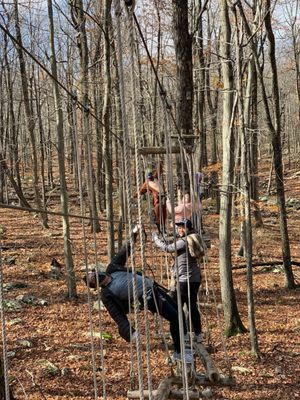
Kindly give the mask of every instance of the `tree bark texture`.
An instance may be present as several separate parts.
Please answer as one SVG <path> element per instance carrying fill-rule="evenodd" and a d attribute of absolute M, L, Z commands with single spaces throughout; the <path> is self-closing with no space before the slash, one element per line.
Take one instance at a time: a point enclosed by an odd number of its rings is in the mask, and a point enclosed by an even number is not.
<path fill-rule="evenodd" d="M 38 165 L 37 150 L 35 132 L 35 121 L 33 111 L 30 100 L 28 79 L 25 60 L 22 48 L 23 45 L 19 19 L 18 6 L 18 0 L 14 0 L 14 5 L 16 37 L 18 43 L 17 50 L 20 68 L 21 76 L 21 81 L 25 112 L 27 129 L 30 138 L 32 150 L 32 166 L 34 189 L 35 197 L 35 201 L 38 209 L 42 210 L 41 196 L 40 195 L 39 186 Z M 48 228 L 47 217 L 46 213 L 40 213 L 40 215 L 43 227 Z"/>
<path fill-rule="evenodd" d="M 51 62 L 51 71 L 54 78 L 53 85 L 54 98 L 56 114 L 56 128 L 58 147 L 57 145 L 58 153 L 59 174 L 60 180 L 60 194 L 61 210 L 64 215 L 62 218 L 63 224 L 64 253 L 64 257 L 67 275 L 66 275 L 68 290 L 68 294 L 69 298 L 75 298 L 77 294 L 76 291 L 76 280 L 72 254 L 70 232 L 70 227 L 68 214 L 69 210 L 68 203 L 68 194 L 65 173 L 65 148 L 64 137 L 63 114 L 61 98 L 57 81 L 58 78 L 55 45 L 53 14 L 52 0 L 48 0 L 48 5 L 49 35 L 51 54 L 50 60 Z"/>
<path fill-rule="evenodd" d="M 220 225 L 219 230 L 220 248 L 219 252 L 220 274 L 222 302 L 224 307 L 225 333 L 229 336 L 245 330 L 240 318 L 238 311 L 233 284 L 233 280 L 231 268 L 231 219 L 232 203 L 231 199 L 233 168 L 233 140 L 232 123 L 234 110 L 233 93 L 233 74 L 230 51 L 231 31 L 229 18 L 228 7 L 226 0 L 220 0 L 221 37 L 220 50 L 223 84 L 223 109 L 222 132 L 223 154 L 223 163 L 220 211 Z"/>
<path fill-rule="evenodd" d="M 192 121 L 193 101 L 193 86 L 192 63 L 192 41 L 188 26 L 188 0 L 172 0 L 173 10 L 173 31 L 176 57 L 177 77 L 177 99 L 176 104 L 177 124 L 181 135 L 188 135 L 193 133 Z"/>

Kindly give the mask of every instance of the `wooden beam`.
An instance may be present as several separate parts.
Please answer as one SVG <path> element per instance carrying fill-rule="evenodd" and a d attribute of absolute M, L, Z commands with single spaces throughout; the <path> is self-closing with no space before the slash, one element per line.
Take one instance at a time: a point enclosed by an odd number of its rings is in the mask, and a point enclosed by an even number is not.
<path fill-rule="evenodd" d="M 186 397 L 186 391 L 182 389 L 180 390 L 171 390 L 170 394 L 170 398 L 173 399 L 185 399 Z M 191 399 L 201 399 L 201 393 L 198 391 L 188 391 L 188 398 Z"/>
<path fill-rule="evenodd" d="M 171 390 L 172 380 L 171 378 L 166 378 L 161 381 L 158 387 L 157 392 L 153 397 L 154 400 L 164 400 L 168 399 L 169 395 Z"/>
<path fill-rule="evenodd" d="M 162 154 L 166 154 L 167 152 L 167 151 L 166 147 L 144 147 L 138 149 L 138 154 L 141 155 Z M 180 153 L 180 147 L 176 146 L 171 148 L 171 153 L 173 154 L 177 153 L 176 154 Z"/>
<path fill-rule="evenodd" d="M 168 399 L 171 389 L 171 387 L 173 380 L 172 376 L 161 380 L 157 389 L 152 391 L 152 396 L 154 400 L 164 400 Z M 138 390 L 130 390 L 128 391 L 127 392 L 127 398 L 130 399 L 140 399 L 140 391 Z M 150 396 L 150 391 L 148 390 L 143 390 L 144 398 L 149 398 Z"/>
<path fill-rule="evenodd" d="M 183 135 L 180 137 L 177 135 L 171 135 L 171 139 L 185 140 L 186 139 L 195 139 L 195 140 L 199 139 L 199 136 L 191 135 Z"/>
<path fill-rule="evenodd" d="M 127 398 L 130 399 L 140 399 L 140 391 L 138 390 L 128 390 L 127 393 Z M 150 391 L 148 390 L 144 390 L 143 393 L 145 399 L 148 399 L 150 396 Z M 155 396 L 157 392 L 157 390 L 153 390 L 152 392 L 152 396 Z"/>
<path fill-rule="evenodd" d="M 203 344 L 195 343 L 194 344 L 194 348 L 198 355 L 201 359 L 206 371 L 206 374 L 210 382 L 216 383 L 220 380 L 220 375 L 212 359 Z"/>
<path fill-rule="evenodd" d="M 197 374 L 196 377 L 196 383 L 197 385 L 206 386 L 232 386 L 235 384 L 235 380 L 233 377 L 229 377 L 222 375 L 219 376 L 219 381 L 214 383 L 215 382 L 210 382 L 206 376 L 202 374 Z"/>

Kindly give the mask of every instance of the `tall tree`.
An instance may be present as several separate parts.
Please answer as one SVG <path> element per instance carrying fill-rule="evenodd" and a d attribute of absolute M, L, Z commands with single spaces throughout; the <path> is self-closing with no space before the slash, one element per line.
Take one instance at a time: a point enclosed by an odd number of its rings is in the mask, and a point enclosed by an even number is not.
<path fill-rule="evenodd" d="M 245 330 L 239 315 L 234 289 L 231 265 L 231 227 L 232 195 L 233 159 L 234 145 L 233 130 L 234 108 L 235 108 L 233 92 L 233 70 L 231 58 L 231 30 L 227 0 L 220 0 L 220 20 L 221 26 L 220 51 L 223 85 L 223 107 L 222 130 L 223 158 L 222 180 L 220 206 L 220 218 L 219 235 L 220 243 L 219 258 L 222 302 L 224 308 L 225 328 L 225 333 L 229 336 Z"/>
<path fill-rule="evenodd" d="M 266 12 L 265 19 L 265 25 L 267 36 L 269 43 L 269 57 L 272 74 L 272 86 L 273 98 L 275 109 L 274 115 L 275 117 L 275 125 L 269 123 L 269 127 L 271 134 L 274 159 L 275 177 L 277 197 L 277 202 L 279 210 L 280 224 L 281 239 L 284 270 L 285 270 L 286 286 L 289 288 L 295 288 L 295 283 L 291 265 L 291 259 L 286 210 L 283 170 L 282 161 L 281 132 L 281 118 L 280 101 L 277 66 L 275 42 L 275 38 L 272 27 L 271 16 L 271 0 L 265 0 L 265 7 Z"/>
<path fill-rule="evenodd" d="M 48 0 L 49 37 L 51 54 L 50 58 L 51 66 L 51 72 L 54 79 L 52 80 L 56 115 L 56 124 L 58 159 L 60 183 L 60 196 L 63 226 L 64 252 L 64 256 L 67 274 L 68 297 L 72 298 L 76 297 L 76 282 L 72 255 L 70 235 L 70 229 L 68 213 L 69 211 L 67 186 L 65 172 L 65 150 L 64 137 L 63 116 L 62 103 L 58 83 L 58 76 L 56 55 L 53 16 L 53 11 L 52 0 Z"/>
<path fill-rule="evenodd" d="M 82 0 L 72 0 L 70 3 L 73 23 L 75 28 L 78 33 L 77 40 L 77 45 L 79 50 L 80 62 L 80 100 L 84 107 L 82 111 L 83 133 L 85 149 L 86 173 L 87 187 L 88 191 L 91 220 L 91 228 L 93 232 L 100 232 L 100 226 L 97 209 L 96 198 L 94 183 L 95 179 L 93 167 L 93 160 L 91 147 L 92 133 L 90 120 L 89 105 L 89 53 L 86 26 L 86 17 Z"/>
<path fill-rule="evenodd" d="M 192 39 L 189 32 L 188 9 L 188 0 L 172 0 L 173 10 L 173 35 L 175 47 L 177 74 L 176 73 L 177 83 L 177 100 L 176 104 L 177 120 L 178 127 L 181 135 L 191 135 L 193 130 L 192 123 L 193 99 L 193 82 L 192 59 Z"/>
<path fill-rule="evenodd" d="M 210 67 L 212 62 L 212 52 L 213 40 L 212 36 L 213 28 L 211 25 L 211 16 L 208 10 L 207 17 L 207 39 L 208 37 L 207 46 L 206 63 L 205 67 L 206 71 L 205 77 L 206 89 L 206 95 L 209 113 L 211 132 L 211 164 L 217 164 L 218 160 L 217 138 L 218 128 L 218 119 L 219 97 L 219 88 L 221 80 L 221 69 L 219 65 L 217 68 L 217 76 L 215 73 L 214 78 L 215 82 L 213 91 L 211 87 L 212 83 Z M 211 182 L 212 196 L 216 201 L 216 210 L 218 214 L 220 211 L 220 194 L 218 188 L 218 180 L 219 180 L 217 168 L 213 168 L 215 169 L 211 172 Z M 219 34 L 218 32 L 216 41 L 219 46 Z M 215 52 L 218 53 L 218 47 Z"/>
<path fill-rule="evenodd" d="M 23 44 L 20 24 L 19 17 L 18 4 L 18 0 L 14 0 L 14 18 L 16 34 L 16 37 L 18 45 L 16 46 L 18 55 L 20 69 L 21 75 L 21 82 L 24 104 L 27 130 L 30 138 L 32 150 L 32 164 L 33 180 L 35 197 L 35 201 L 38 209 L 42 211 L 42 205 L 40 191 L 39 186 L 38 162 L 36 141 L 35 132 L 35 119 L 33 110 L 30 99 L 28 73 L 27 75 L 25 59 L 23 51 Z M 48 228 L 48 222 L 46 213 L 40 213 L 42 224 L 44 228 Z"/>
<path fill-rule="evenodd" d="M 244 250 L 244 254 L 246 258 L 247 272 L 247 295 L 248 313 L 251 347 L 252 352 L 255 356 L 259 357 L 259 352 L 255 319 L 254 295 L 253 290 L 252 256 L 252 246 L 253 248 L 252 234 L 250 193 L 249 172 L 249 147 L 247 144 L 249 140 L 249 130 L 247 134 L 245 121 L 246 117 L 244 110 L 243 77 L 243 69 L 242 62 L 244 49 L 242 45 L 242 39 L 244 35 L 240 20 L 238 20 L 236 7 L 234 5 L 233 10 L 235 21 L 236 65 L 236 83 L 238 99 L 238 111 L 239 131 L 241 139 L 241 198 L 244 218 L 243 225 L 244 239 L 245 243 Z"/>
<path fill-rule="evenodd" d="M 287 288 L 295 288 L 295 283 L 291 265 L 291 258 L 288 231 L 284 186 L 282 157 L 281 134 L 281 118 L 280 101 L 277 68 L 275 41 L 271 20 L 271 9 L 270 0 L 267 0 L 265 4 L 265 16 L 264 20 L 267 36 L 269 43 L 269 59 L 271 68 L 272 80 L 272 91 L 273 93 L 272 100 L 274 104 L 274 122 L 273 120 L 270 107 L 270 101 L 267 92 L 261 66 L 258 59 L 257 50 L 253 41 L 251 30 L 240 0 L 237 4 L 245 27 L 245 30 L 250 41 L 252 51 L 255 61 L 262 92 L 262 98 L 265 110 L 266 122 L 271 135 L 273 154 L 278 210 L 279 208 L 279 220 L 280 226 L 283 263 L 285 274 L 285 284 Z"/>
<path fill-rule="evenodd" d="M 104 136 L 104 153 L 105 175 L 106 212 L 108 223 L 107 221 L 108 242 L 107 247 L 109 259 L 114 255 L 114 235 L 113 212 L 113 202 L 112 195 L 113 191 L 112 184 L 113 179 L 112 172 L 112 139 L 110 133 L 111 96 L 111 86 L 110 63 L 111 58 L 110 51 L 110 37 L 111 15 L 111 0 L 104 0 L 103 26 L 104 34 L 104 95 L 103 114 Z"/>

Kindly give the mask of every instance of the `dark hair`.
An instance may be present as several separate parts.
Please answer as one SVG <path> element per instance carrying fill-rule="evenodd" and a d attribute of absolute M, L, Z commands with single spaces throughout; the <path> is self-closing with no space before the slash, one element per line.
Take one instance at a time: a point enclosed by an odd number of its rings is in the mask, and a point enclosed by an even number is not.
<path fill-rule="evenodd" d="M 153 179 L 154 181 L 154 177 L 152 172 L 149 172 L 147 175 L 147 179 L 152 181 Z"/>
<path fill-rule="evenodd" d="M 97 287 L 97 282 L 101 287 L 101 282 L 106 278 L 107 274 L 104 272 L 98 272 L 98 275 L 95 269 L 91 269 L 83 278 L 83 279 L 87 286 L 90 288 L 96 289 Z M 98 283 L 97 280 L 97 274 L 98 276 Z"/>
<path fill-rule="evenodd" d="M 189 230 L 193 229 L 192 223 L 191 220 L 184 218 L 182 220 L 175 222 L 175 225 L 183 225 Z"/>

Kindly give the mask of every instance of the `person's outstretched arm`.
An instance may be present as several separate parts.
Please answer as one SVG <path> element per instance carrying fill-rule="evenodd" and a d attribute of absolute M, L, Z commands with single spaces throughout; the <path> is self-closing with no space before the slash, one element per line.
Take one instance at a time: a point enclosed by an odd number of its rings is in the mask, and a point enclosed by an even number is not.
<path fill-rule="evenodd" d="M 113 295 L 111 295 L 107 296 L 102 293 L 101 294 L 101 300 L 113 320 L 114 320 L 118 327 L 118 331 L 121 337 L 128 342 L 130 342 L 130 331 L 132 335 L 135 331 L 131 326 L 127 317 L 123 310 L 113 298 Z"/>
<path fill-rule="evenodd" d="M 110 264 L 118 265 L 121 266 L 125 266 L 127 260 L 131 253 L 131 245 L 129 240 L 128 242 L 124 244 L 121 248 L 113 257 Z M 112 273 L 108 271 L 106 271 L 109 273 Z"/>
<path fill-rule="evenodd" d="M 140 195 L 145 194 L 148 190 L 148 182 L 146 182 L 148 181 L 144 182 L 142 186 L 140 188 L 132 197 L 135 198 L 139 196 L 137 195 Z"/>
<path fill-rule="evenodd" d="M 129 239 L 121 248 L 118 252 L 112 259 L 106 270 L 106 272 L 110 274 L 116 271 L 116 270 L 120 270 L 120 267 L 124 267 L 124 270 L 126 270 L 125 265 L 130 255 L 132 250 L 131 246 L 131 242 Z M 133 229 L 132 236 L 132 242 L 134 246 L 134 244 L 136 240 L 138 235 L 138 230 L 134 231 Z"/>
<path fill-rule="evenodd" d="M 152 238 L 154 243 L 159 249 L 169 253 L 174 253 L 176 248 L 177 251 L 179 250 L 182 250 L 186 248 L 186 241 L 181 238 L 179 239 L 175 242 L 168 244 L 162 241 L 155 232 L 153 233 L 152 234 Z M 175 246 L 176 243 L 176 247 Z"/>

